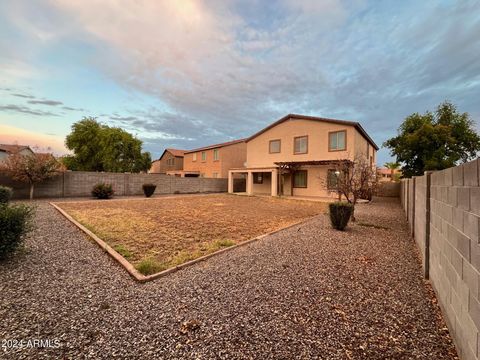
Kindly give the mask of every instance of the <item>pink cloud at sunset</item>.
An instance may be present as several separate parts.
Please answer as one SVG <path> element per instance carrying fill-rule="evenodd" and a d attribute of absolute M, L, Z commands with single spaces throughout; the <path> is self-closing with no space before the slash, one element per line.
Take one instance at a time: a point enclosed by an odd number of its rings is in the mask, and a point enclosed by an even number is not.
<path fill-rule="evenodd" d="M 52 152 L 56 155 L 61 155 L 68 152 L 64 144 L 64 139 L 54 135 L 40 134 L 15 127 L 6 125 L 0 125 L 0 143 L 5 144 L 12 144 L 27 145 L 40 151 L 45 151 Z"/>

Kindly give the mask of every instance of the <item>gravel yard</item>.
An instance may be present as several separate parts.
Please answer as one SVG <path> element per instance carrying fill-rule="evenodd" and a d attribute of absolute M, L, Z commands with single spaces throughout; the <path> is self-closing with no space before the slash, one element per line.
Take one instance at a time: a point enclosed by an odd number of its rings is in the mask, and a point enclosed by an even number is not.
<path fill-rule="evenodd" d="M 359 205 L 356 211 L 358 221 L 387 228 L 356 225 L 343 234 L 330 229 L 327 216 L 321 215 L 305 223 L 228 252 L 146 284 L 137 283 L 113 260 L 45 202 L 39 202 L 35 231 L 27 242 L 26 250 L 0 267 L 0 340 L 58 339 L 61 345 L 56 349 L 31 348 L 0 350 L 0 358 L 12 359 L 91 358 L 109 359 L 113 357 L 135 359 L 172 358 L 184 359 L 239 358 L 277 358 L 374 359 L 387 358 L 454 359 L 456 354 L 430 287 L 424 282 L 414 242 L 409 236 L 399 203 L 388 201 Z"/>

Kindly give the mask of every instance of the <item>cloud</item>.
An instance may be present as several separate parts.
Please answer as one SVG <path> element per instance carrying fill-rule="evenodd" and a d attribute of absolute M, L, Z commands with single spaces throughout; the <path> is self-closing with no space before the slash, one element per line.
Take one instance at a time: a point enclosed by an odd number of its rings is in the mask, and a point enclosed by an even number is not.
<path fill-rule="evenodd" d="M 66 106 L 62 106 L 63 111 L 64 110 L 71 111 L 85 111 L 85 109 L 81 108 L 77 108 Z"/>
<path fill-rule="evenodd" d="M 288 112 L 359 120 L 379 145 L 393 134 L 404 117 L 413 112 L 431 109 L 447 97 L 458 104 L 461 110 L 477 114 L 480 89 L 480 36 L 480 3 L 476 1 L 444 3 L 432 1 L 402 3 L 335 0 L 221 1 L 158 1 L 126 0 L 121 2 L 90 0 L 78 1 L 54 0 L 51 6 L 36 5 L 33 10 L 19 4 L 9 18 L 33 40 L 21 42 L 36 49 L 63 41 L 77 43 L 93 52 L 86 65 L 92 67 L 126 90 L 147 95 L 149 103 L 131 101 L 115 114 L 108 107 L 95 109 L 106 121 L 124 126 L 144 139 L 148 147 L 169 146 L 193 147 L 250 135 Z M 37 68 L 12 55 L 6 66 L 9 78 L 28 79 Z M 391 13 L 391 5 L 395 4 L 395 14 Z M 62 110 L 75 111 L 71 108 L 64 106 Z"/>
<path fill-rule="evenodd" d="M 129 122 L 138 119 L 134 116 L 123 116 L 125 117 L 120 116 L 116 115 L 118 116 L 110 116 L 109 118 L 112 120 L 123 122 Z"/>
<path fill-rule="evenodd" d="M 50 148 L 53 153 L 57 155 L 62 155 L 68 152 L 64 144 L 64 139 L 58 136 L 54 136 L 47 134 L 42 134 L 18 128 L 13 126 L 3 125 L 0 124 L 0 143 L 28 145 L 33 148 L 47 149 Z"/>
<path fill-rule="evenodd" d="M 59 115 L 51 112 L 33 109 L 29 108 L 29 107 L 12 104 L 8 104 L 10 105 L 0 105 L 0 111 L 9 112 L 18 112 L 32 115 L 41 116 L 57 116 Z"/>
<path fill-rule="evenodd" d="M 31 104 L 36 104 L 52 106 L 63 105 L 63 102 L 59 101 L 51 100 L 29 100 L 28 103 Z"/>
<path fill-rule="evenodd" d="M 32 99 L 36 98 L 34 97 L 36 96 L 24 94 L 14 93 L 13 93 L 10 95 L 17 97 Z"/>

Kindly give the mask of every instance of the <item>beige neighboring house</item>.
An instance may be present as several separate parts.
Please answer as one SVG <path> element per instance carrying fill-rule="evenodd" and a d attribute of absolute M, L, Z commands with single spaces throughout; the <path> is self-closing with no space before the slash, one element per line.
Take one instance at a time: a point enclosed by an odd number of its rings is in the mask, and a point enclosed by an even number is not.
<path fill-rule="evenodd" d="M 32 149 L 28 146 L 24 145 L 18 145 L 0 144 L 0 163 L 5 161 L 5 160 L 9 155 L 14 154 L 29 155 L 33 155 L 34 153 Z"/>
<path fill-rule="evenodd" d="M 214 178 L 227 178 L 229 169 L 244 166 L 246 159 L 247 146 L 244 139 L 237 140 L 211 145 L 193 150 L 185 151 L 184 158 L 184 167 L 182 172 L 176 172 L 180 176 L 192 176 Z"/>
<path fill-rule="evenodd" d="M 304 197 L 312 196 L 333 198 L 337 196 L 335 187 L 336 175 L 336 165 L 343 161 L 352 161 L 359 157 L 364 157 L 375 168 L 376 154 L 378 147 L 358 122 L 299 115 L 289 114 L 255 134 L 246 140 L 247 148 L 247 157 L 246 166 L 239 168 L 231 168 L 229 172 L 228 192 L 233 193 L 233 177 L 238 174 L 247 174 L 246 190 L 247 194 L 270 194 L 274 196 L 279 194 Z"/>
<path fill-rule="evenodd" d="M 381 182 L 386 182 L 399 181 L 402 174 L 401 170 L 399 169 L 394 169 L 393 172 L 393 179 L 392 176 L 392 170 L 385 167 L 378 167 L 376 172 L 378 181 Z"/>
<path fill-rule="evenodd" d="M 184 150 L 170 148 L 166 148 L 158 160 L 153 161 L 149 173 L 166 173 L 170 171 L 179 171 L 183 170 L 183 166 Z"/>

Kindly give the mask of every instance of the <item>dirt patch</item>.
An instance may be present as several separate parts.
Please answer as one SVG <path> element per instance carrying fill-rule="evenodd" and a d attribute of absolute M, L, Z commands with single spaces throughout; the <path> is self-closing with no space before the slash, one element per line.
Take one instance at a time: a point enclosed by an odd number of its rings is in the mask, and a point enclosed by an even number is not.
<path fill-rule="evenodd" d="M 144 274 L 157 272 L 269 232 L 274 231 L 326 211 L 326 203 L 259 197 L 246 197 L 227 195 L 214 195 L 142 200 L 92 201 L 61 203 L 60 207 L 122 254 Z"/>

